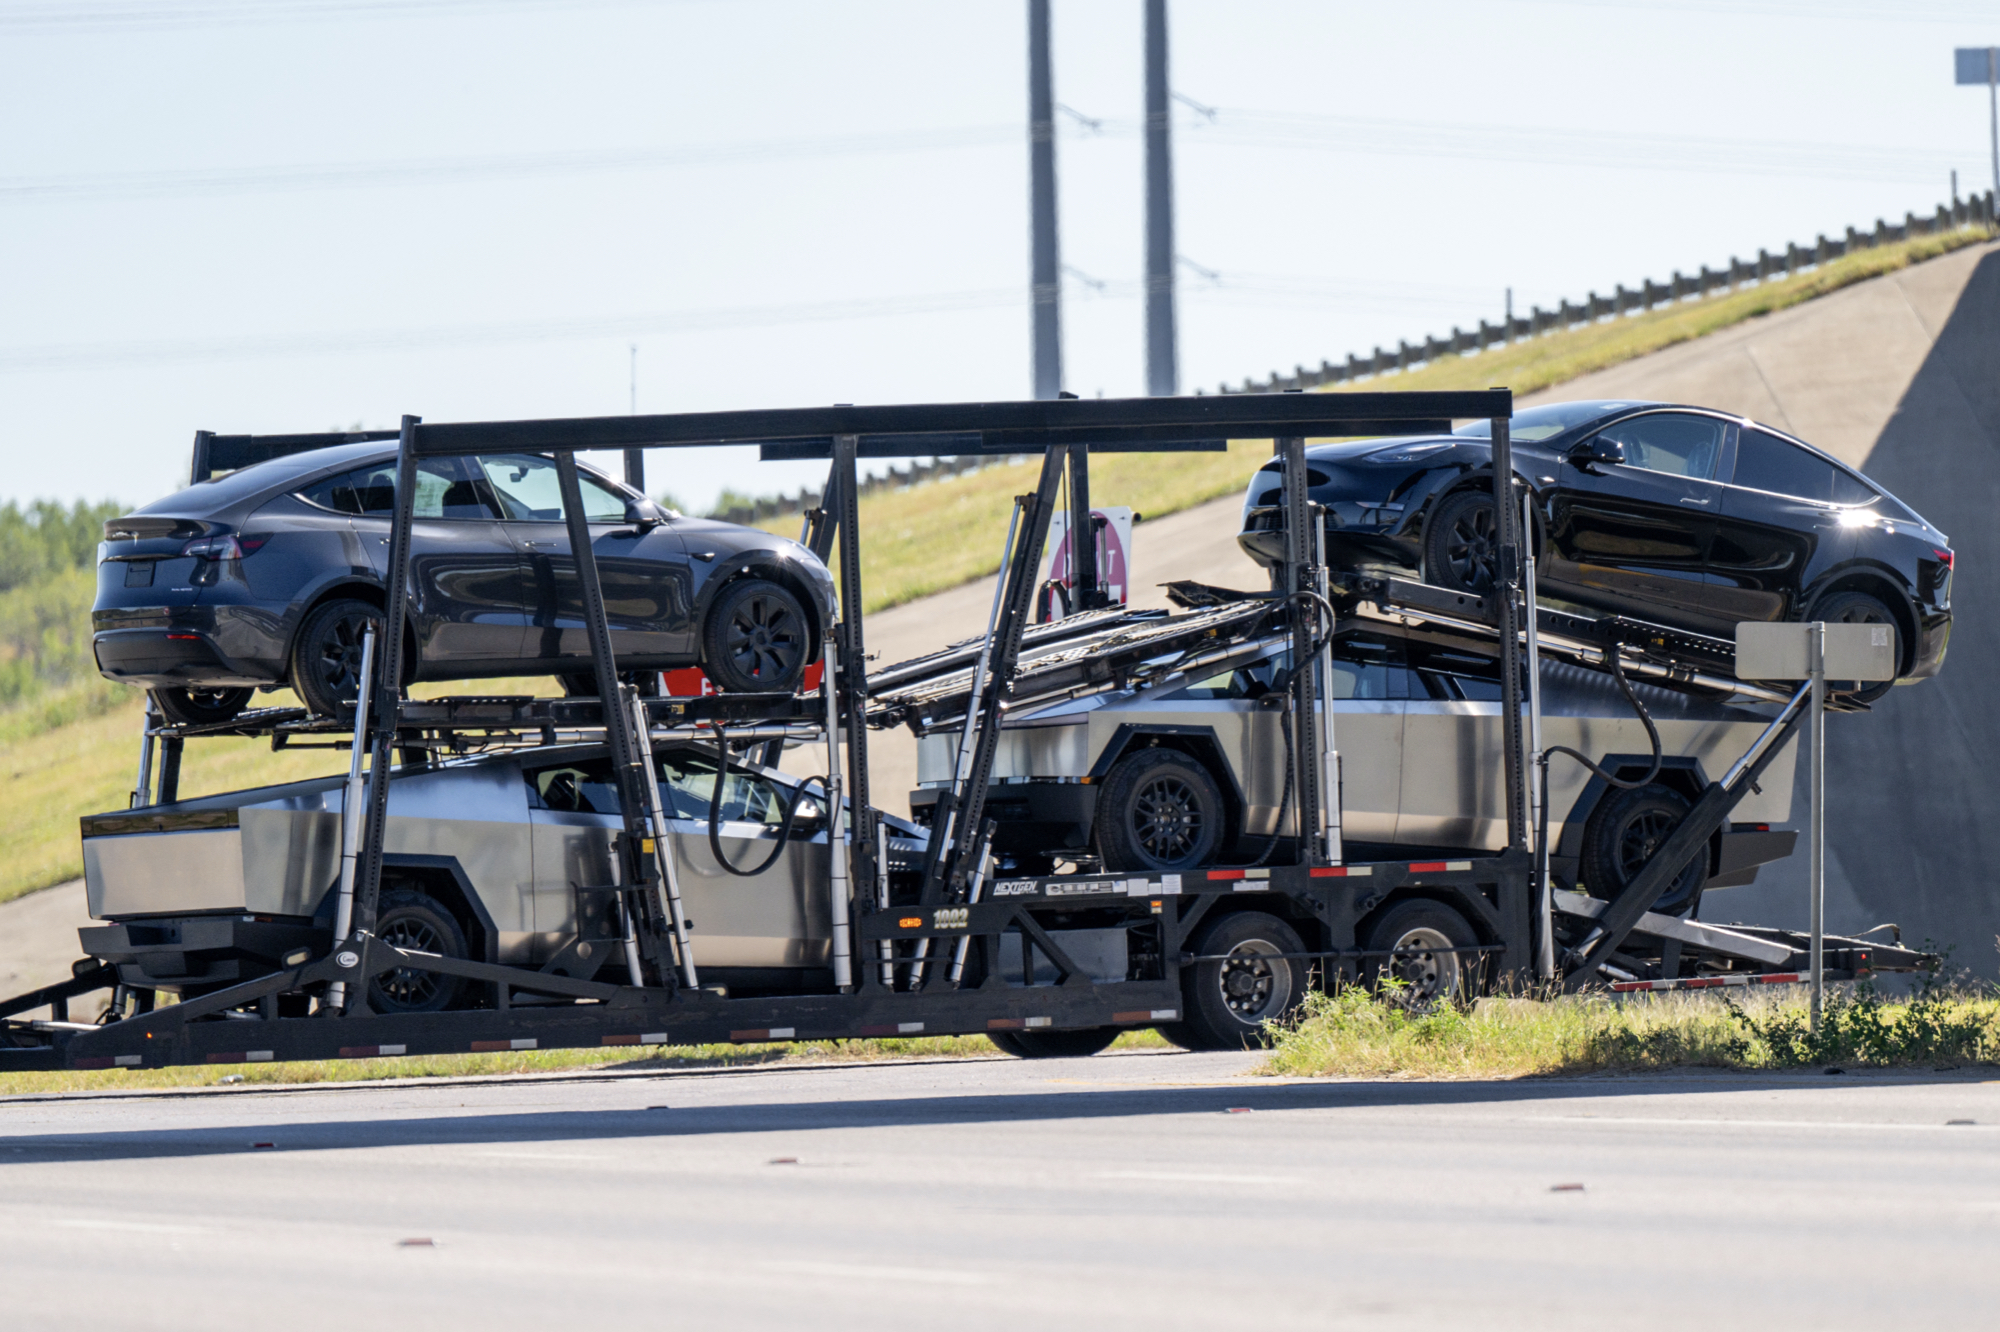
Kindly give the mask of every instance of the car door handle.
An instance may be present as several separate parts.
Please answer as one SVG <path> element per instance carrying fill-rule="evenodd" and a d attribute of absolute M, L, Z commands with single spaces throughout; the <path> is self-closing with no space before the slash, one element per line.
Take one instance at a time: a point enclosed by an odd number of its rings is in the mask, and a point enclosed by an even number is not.
<path fill-rule="evenodd" d="M 1679 503 L 1687 505 L 1706 507 L 1711 501 L 1706 498 L 1700 498 L 1683 496 L 1679 499 Z"/>
<path fill-rule="evenodd" d="M 553 541 L 524 540 L 523 545 L 529 548 L 545 548 L 552 549 L 556 547 L 558 543 Z"/>

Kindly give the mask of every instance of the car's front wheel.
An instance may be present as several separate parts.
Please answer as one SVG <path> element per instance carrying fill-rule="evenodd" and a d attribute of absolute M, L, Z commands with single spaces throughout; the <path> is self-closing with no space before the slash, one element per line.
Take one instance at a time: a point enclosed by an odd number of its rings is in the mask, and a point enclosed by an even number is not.
<path fill-rule="evenodd" d="M 178 687 L 151 690 L 150 694 L 156 709 L 167 722 L 180 725 L 199 726 L 226 723 L 237 717 L 249 705 L 255 691 L 250 688 L 208 688 Z"/>
<path fill-rule="evenodd" d="M 435 899 L 417 888 L 399 887 L 382 891 L 375 934 L 382 941 L 402 950 L 462 960 L 468 956 L 465 934 L 453 916 Z M 377 1013 L 426 1013 L 443 1011 L 456 1003 L 465 985 L 464 978 L 408 967 L 399 967 L 376 976 L 370 983 L 368 1003 Z"/>
<path fill-rule="evenodd" d="M 1493 587 L 1497 573 L 1499 548 L 1495 506 L 1491 495 L 1467 490 L 1445 498 L 1432 513 L 1426 526 L 1424 545 L 1424 580 L 1432 585 L 1481 596 Z"/>
<path fill-rule="evenodd" d="M 1602 800 L 1586 822 L 1579 877 L 1590 895 L 1606 900 L 1616 897 L 1653 857 L 1688 814 L 1691 803 L 1676 790 L 1654 782 L 1634 789 L 1615 791 Z M 1705 845 L 1665 886 L 1648 909 L 1664 915 L 1684 916 L 1695 904 L 1707 871 L 1707 850 Z"/>
<path fill-rule="evenodd" d="M 1112 871 L 1173 872 L 1191 869 L 1213 860 L 1221 845 L 1224 817 L 1222 798 L 1216 782 L 1201 764 L 1176 750 L 1149 747 L 1118 761 L 1103 785 L 1094 816 L 1094 839 L 1105 869 Z"/>
<path fill-rule="evenodd" d="M 1894 617 L 1883 603 L 1872 595 L 1856 591 L 1840 591 L 1827 596 L 1818 603 L 1807 617 L 1808 621 L 1822 621 L 1828 623 L 1886 625 L 1890 627 L 1892 649 L 1899 668 L 1901 661 L 1900 637 Z M 1827 686 L 1830 691 L 1846 694 L 1860 702 L 1871 703 L 1885 696 L 1894 686 L 1894 680 L 1878 681 L 1830 681 Z"/>
<path fill-rule="evenodd" d="M 711 607 L 702 637 L 703 669 L 713 683 L 723 692 L 792 692 L 798 688 L 810 653 L 809 622 L 797 598 L 787 588 L 763 578 L 742 578 L 724 588 Z"/>
<path fill-rule="evenodd" d="M 337 599 L 320 605 L 307 616 L 294 643 L 290 676 L 293 689 L 308 710 L 318 716 L 338 718 L 352 708 L 360 693 L 364 637 L 371 623 L 380 635 L 383 618 L 379 608 L 358 599 Z M 378 637 L 376 652 L 382 650 Z"/>

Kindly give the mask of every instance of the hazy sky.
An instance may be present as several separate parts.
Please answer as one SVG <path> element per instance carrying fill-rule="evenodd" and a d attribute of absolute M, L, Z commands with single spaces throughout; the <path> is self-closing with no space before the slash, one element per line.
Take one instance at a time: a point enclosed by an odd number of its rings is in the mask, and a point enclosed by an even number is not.
<path fill-rule="evenodd" d="M 178 484 L 193 430 L 284 431 L 391 425 L 406 411 L 437 421 L 626 412 L 635 343 L 640 411 L 1022 397 L 1029 393 L 1024 0 L 62 0 L 0 0 L 1 496 L 149 500 Z M 1394 4 L 1171 0 L 1174 89 L 1216 114 L 1176 105 L 1178 248 L 1192 265 L 1180 273 L 1183 391 L 1497 317 L 1508 285 L 1522 308 L 1936 206 L 1955 167 L 1966 190 L 1990 188 L 1985 91 L 1952 86 L 1951 48 L 2000 42 L 2000 3 L 1668 0 L 1442 0 Z M 1058 149 L 1063 261 L 1065 348 L 1068 386 L 1084 395 L 1142 392 L 1140 0 L 1054 0 Z M 720 488 L 790 490 L 820 473 L 717 454 L 653 455 L 652 486 L 704 506 Z"/>

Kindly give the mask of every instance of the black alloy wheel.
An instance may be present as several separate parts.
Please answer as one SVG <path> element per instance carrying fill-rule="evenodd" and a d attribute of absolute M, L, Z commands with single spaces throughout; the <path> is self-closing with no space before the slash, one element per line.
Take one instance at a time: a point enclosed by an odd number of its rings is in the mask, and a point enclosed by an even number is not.
<path fill-rule="evenodd" d="M 1026 1059 L 1088 1057 L 1108 1047 L 1119 1035 L 1119 1028 L 1103 1027 L 1077 1030 L 1049 1031 L 1042 1030 L 992 1031 L 987 1032 L 989 1040 L 1003 1052 Z"/>
<path fill-rule="evenodd" d="M 809 656 L 809 623 L 795 595 L 779 584 L 761 578 L 745 578 L 725 587 L 710 612 L 703 638 L 703 669 L 718 688 L 726 692 L 791 692 L 797 689 Z"/>
<path fill-rule="evenodd" d="M 1283 1021 L 1302 1000 L 1309 980 L 1304 945 L 1296 931 L 1285 922 L 1264 912 L 1244 911 L 1219 917 L 1200 930 L 1189 951 L 1195 956 L 1213 958 L 1182 969 L 1183 1012 L 1179 1021 L 1160 1025 L 1159 1031 L 1170 1041 L 1189 1050 L 1243 1049 L 1266 1043 L 1269 1025 Z"/>
<path fill-rule="evenodd" d="M 348 598 L 326 602 L 308 615 L 294 644 L 291 672 L 291 685 L 305 707 L 317 716 L 338 718 L 350 712 L 360 693 L 364 641 L 367 628 L 372 624 L 378 632 L 375 652 L 383 650 L 379 635 L 384 621 L 381 612 L 370 603 Z"/>
<path fill-rule="evenodd" d="M 1894 617 L 1883 603 L 1872 595 L 1856 591 L 1834 592 L 1822 599 L 1807 617 L 1808 621 L 1823 621 L 1827 623 L 1889 625 L 1891 640 L 1899 670 L 1901 665 L 1900 633 Z M 1842 681 L 1828 680 L 1828 691 L 1846 695 L 1859 702 L 1871 703 L 1885 696 L 1895 685 L 1895 681 Z"/>
<path fill-rule="evenodd" d="M 433 897 L 414 888 L 385 888 L 381 895 L 375 934 L 381 941 L 403 950 L 460 959 L 467 957 L 466 937 L 456 921 Z M 464 979 L 404 966 L 376 976 L 370 983 L 368 1005 L 382 1013 L 437 1013 L 453 1006 L 462 991 Z"/>
<path fill-rule="evenodd" d="M 1430 516 L 1425 535 L 1425 580 L 1435 586 L 1482 595 L 1494 587 L 1498 563 L 1498 537 L 1495 507 L 1491 496 L 1469 491 L 1447 497 Z"/>
<path fill-rule="evenodd" d="M 1614 791 L 1603 800 L 1587 821 L 1579 874 L 1584 887 L 1593 896 L 1608 900 L 1616 896 L 1656 854 L 1692 808 L 1686 798 L 1668 786 L 1654 783 L 1631 790 Z M 1707 876 L 1708 857 L 1706 845 L 1670 880 L 1648 909 L 1664 915 L 1686 916 L 1697 904 L 1701 887 Z"/>
<path fill-rule="evenodd" d="M 233 688 L 168 688 L 151 690 L 150 695 L 163 720 L 173 724 L 195 726 L 220 724 L 231 721 L 244 711 L 253 697 L 254 690 L 247 687 Z"/>
<path fill-rule="evenodd" d="M 1106 870 L 1170 872 L 1193 868 L 1213 859 L 1222 841 L 1223 810 L 1220 790 L 1212 776 L 1197 761 L 1173 749 L 1149 748 L 1127 756 L 1114 767 L 1099 797 L 1093 826 L 1099 852 Z"/>

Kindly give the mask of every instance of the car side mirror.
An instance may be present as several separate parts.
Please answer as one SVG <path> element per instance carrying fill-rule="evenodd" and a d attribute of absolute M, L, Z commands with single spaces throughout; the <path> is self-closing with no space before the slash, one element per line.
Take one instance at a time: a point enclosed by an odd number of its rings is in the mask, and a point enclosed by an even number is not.
<path fill-rule="evenodd" d="M 1626 460 L 1624 447 L 1619 441 L 1599 435 L 1581 443 L 1571 450 L 1568 456 L 1571 462 L 1578 465 L 1612 465 L 1623 464 Z"/>
<path fill-rule="evenodd" d="M 664 521 L 664 514 L 649 500 L 633 499 L 627 501 L 624 512 L 624 521 L 637 527 L 643 531 L 659 525 Z"/>

